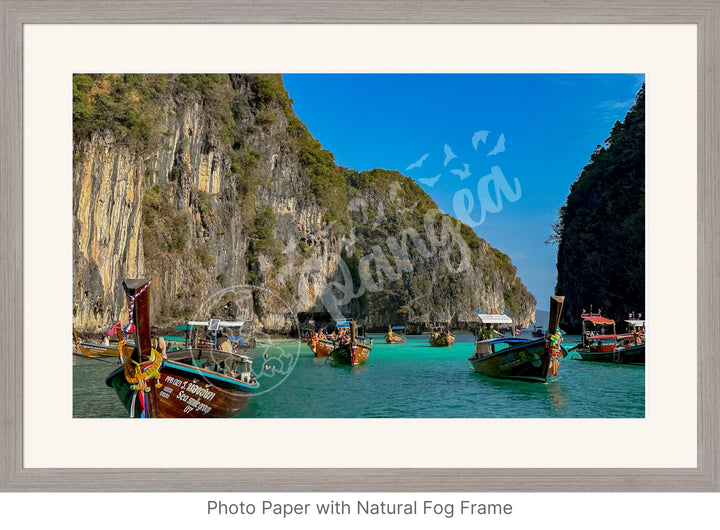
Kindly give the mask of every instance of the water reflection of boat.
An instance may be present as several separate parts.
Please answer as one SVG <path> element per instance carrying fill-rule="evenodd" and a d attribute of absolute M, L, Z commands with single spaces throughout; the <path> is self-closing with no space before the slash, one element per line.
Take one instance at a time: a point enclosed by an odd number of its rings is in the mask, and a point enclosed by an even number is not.
<path fill-rule="evenodd" d="M 550 307 L 550 323 L 548 327 L 549 332 L 546 338 L 536 340 L 514 337 L 486 338 L 481 333 L 476 341 L 474 355 L 469 358 L 474 370 L 483 375 L 494 378 L 509 379 L 533 382 L 545 382 L 551 376 L 556 375 L 560 357 L 564 357 L 566 353 L 560 344 L 561 336 L 557 330 L 564 300 L 562 296 L 552 296 Z M 502 315 L 489 315 L 489 317 L 500 316 Z"/>
<path fill-rule="evenodd" d="M 208 347 L 199 347 L 173 351 L 162 354 L 151 346 L 149 312 L 149 282 L 144 280 L 125 280 L 123 286 L 130 301 L 131 319 L 135 326 L 135 338 L 137 346 L 132 353 L 125 355 L 125 363 L 106 378 L 106 384 L 114 389 L 130 416 L 152 418 L 231 417 L 244 409 L 259 386 L 252 373 L 252 361 L 249 357 L 232 352 Z"/>

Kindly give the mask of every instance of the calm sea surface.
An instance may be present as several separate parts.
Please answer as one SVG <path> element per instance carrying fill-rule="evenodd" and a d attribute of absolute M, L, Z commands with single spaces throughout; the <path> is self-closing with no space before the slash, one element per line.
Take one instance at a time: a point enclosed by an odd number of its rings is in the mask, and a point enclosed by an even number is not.
<path fill-rule="evenodd" d="M 253 353 L 254 367 L 262 390 L 237 417 L 276 418 L 641 418 L 645 416 L 645 367 L 583 362 L 569 357 L 561 361 L 559 375 L 545 384 L 507 381 L 487 378 L 475 373 L 467 358 L 473 354 L 473 335 L 457 333 L 457 342 L 450 348 L 431 348 L 426 335 L 410 336 L 406 345 L 386 345 L 382 335 L 370 335 L 374 340 L 372 352 L 364 365 L 354 367 L 336 366 L 322 358 L 315 358 L 308 345 L 289 340 L 264 343 Z M 73 415 L 77 418 L 111 418 L 128 416 L 114 392 L 105 385 L 105 377 L 118 366 L 115 358 L 73 358 Z M 568 348 L 579 338 L 567 335 L 565 341 Z"/>

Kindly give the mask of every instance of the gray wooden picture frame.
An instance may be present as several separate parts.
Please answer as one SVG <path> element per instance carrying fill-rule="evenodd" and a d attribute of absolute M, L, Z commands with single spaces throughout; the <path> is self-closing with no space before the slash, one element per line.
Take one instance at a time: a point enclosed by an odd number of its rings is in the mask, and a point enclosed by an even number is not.
<path fill-rule="evenodd" d="M 23 175 L 22 154 L 23 24 L 134 23 L 138 24 L 229 23 L 464 23 L 526 23 L 691 24 L 697 26 L 698 38 L 698 235 L 698 351 L 697 468 L 691 469 L 228 469 L 143 469 L 143 489 L 186 491 L 457 491 L 720 491 L 720 419 L 719 360 L 712 333 L 719 328 L 718 243 L 720 180 L 716 178 L 720 148 L 720 60 L 720 0 L 629 0 L 602 0 L 569 3 L 559 0 L 486 1 L 440 0 L 397 1 L 371 0 L 332 1 L 310 0 L 301 3 L 288 0 L 272 0 L 260 3 L 244 0 L 209 0 L 194 3 L 177 0 L 122 1 L 44 0 L 0 0 L 1 69 L 0 82 L 0 231 L 0 309 L 5 328 L 1 338 L 0 405 L 0 491 L 129 491 L 136 488 L 137 469 L 31 469 L 23 467 L 23 323 L 23 226 L 22 219 Z"/>

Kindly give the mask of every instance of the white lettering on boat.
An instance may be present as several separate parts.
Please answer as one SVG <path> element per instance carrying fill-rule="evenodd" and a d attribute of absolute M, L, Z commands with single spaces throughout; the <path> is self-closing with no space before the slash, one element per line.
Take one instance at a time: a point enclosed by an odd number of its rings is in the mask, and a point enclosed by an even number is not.
<path fill-rule="evenodd" d="M 197 395 L 206 400 L 210 401 L 214 398 L 216 394 L 212 391 L 207 388 L 200 387 L 200 386 L 194 383 L 190 383 L 184 391 L 191 394 Z"/>
<path fill-rule="evenodd" d="M 183 391 L 177 394 L 177 399 L 187 404 L 184 410 L 185 413 L 195 410 L 199 411 L 205 414 L 209 413 L 212 409 L 212 407 L 204 403 L 200 400 L 187 394 Z"/>

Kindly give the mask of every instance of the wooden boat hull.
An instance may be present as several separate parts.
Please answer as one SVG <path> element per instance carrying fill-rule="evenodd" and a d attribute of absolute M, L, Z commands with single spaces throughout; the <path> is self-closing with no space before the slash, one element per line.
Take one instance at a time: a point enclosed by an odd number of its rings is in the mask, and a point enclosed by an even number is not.
<path fill-rule="evenodd" d="M 100 344 L 88 343 L 81 342 L 76 344 L 78 354 L 87 357 L 96 357 L 100 356 L 105 357 L 120 357 L 120 353 L 116 345 L 105 346 Z M 134 344 L 125 344 L 123 348 L 123 352 L 128 355 L 134 350 Z"/>
<path fill-rule="evenodd" d="M 474 371 L 488 377 L 536 382 L 545 382 L 552 373 L 552 367 L 551 356 L 546 348 L 545 339 L 539 339 L 520 343 L 482 357 L 473 356 L 469 359 L 473 367 Z"/>
<path fill-rule="evenodd" d="M 152 382 L 148 383 L 149 392 L 144 392 L 144 397 L 147 402 L 145 409 L 149 411 L 147 418 L 224 418 L 234 416 L 245 408 L 259 385 L 252 377 L 247 377 L 244 382 L 229 375 L 214 372 L 206 368 L 197 367 L 193 365 L 169 360 L 165 360 L 160 370 L 159 387 Z M 141 406 L 137 394 L 126 378 L 124 366 L 120 366 L 106 378 L 106 384 L 114 389 L 128 413 L 133 417 L 140 417 Z"/>
<path fill-rule="evenodd" d="M 437 337 L 433 338 L 431 335 L 429 342 L 430 346 L 435 347 L 449 347 L 453 345 L 455 341 L 455 336 L 451 334 L 448 335 L 442 334 Z"/>
<path fill-rule="evenodd" d="M 393 333 L 391 337 L 388 333 L 385 336 L 385 342 L 388 344 L 402 344 L 407 342 L 407 339 L 402 335 L 396 334 L 398 333 Z"/>
<path fill-rule="evenodd" d="M 118 349 L 118 342 L 111 345 L 106 345 L 94 343 L 83 342 L 78 335 L 76 330 L 73 327 L 73 335 L 75 340 L 74 345 L 76 354 L 80 356 L 91 357 L 96 357 L 100 356 L 107 357 L 120 357 L 121 355 Z M 122 351 L 127 354 L 132 353 L 135 344 L 129 343 L 125 343 Z M 124 335 L 120 329 L 115 332 L 118 336 L 119 340 L 124 340 Z"/>
<path fill-rule="evenodd" d="M 365 363 L 370 355 L 371 348 L 365 344 L 359 343 L 353 352 L 350 344 L 348 343 L 334 349 L 330 355 L 331 360 L 336 363 L 354 366 Z"/>
<path fill-rule="evenodd" d="M 316 357 L 326 357 L 330 355 L 337 345 L 333 341 L 326 339 L 319 339 L 316 341 L 312 340 L 308 343 L 310 348 L 313 352 Z"/>
<path fill-rule="evenodd" d="M 645 365 L 645 344 L 623 348 L 598 351 L 591 350 L 587 348 L 578 348 L 575 350 L 583 361 L 617 364 L 640 365 Z"/>

